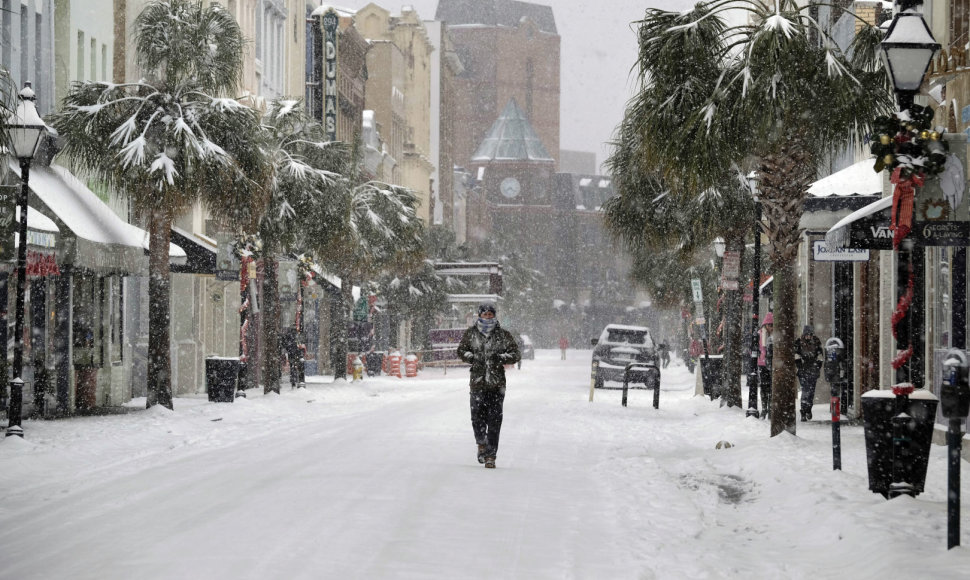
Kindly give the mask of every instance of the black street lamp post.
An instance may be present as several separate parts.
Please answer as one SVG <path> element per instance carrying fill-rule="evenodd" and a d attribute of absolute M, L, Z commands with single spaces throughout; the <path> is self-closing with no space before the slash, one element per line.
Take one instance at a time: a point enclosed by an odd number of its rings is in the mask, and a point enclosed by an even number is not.
<path fill-rule="evenodd" d="M 749 393 L 749 402 L 745 417 L 758 417 L 759 371 L 758 367 L 759 349 L 759 331 L 758 327 L 760 302 L 761 240 L 761 231 L 762 209 L 759 201 L 757 187 L 757 176 L 753 171 L 748 177 L 748 183 L 754 200 L 755 212 L 752 269 L 752 305 L 751 328 L 751 342 L 747 382 Z"/>
<path fill-rule="evenodd" d="M 6 123 L 10 138 L 10 150 L 19 159 L 22 185 L 17 204 L 19 215 L 18 240 L 16 268 L 16 317 L 14 341 L 13 377 L 10 383 L 10 398 L 8 410 L 8 425 L 5 436 L 23 436 L 21 421 L 24 382 L 22 378 L 23 370 L 26 275 L 26 249 L 28 200 L 29 188 L 28 184 L 30 164 L 36 152 L 42 137 L 48 128 L 37 112 L 34 103 L 36 95 L 27 81 L 19 94 L 19 102 L 17 108 L 8 118 Z"/>

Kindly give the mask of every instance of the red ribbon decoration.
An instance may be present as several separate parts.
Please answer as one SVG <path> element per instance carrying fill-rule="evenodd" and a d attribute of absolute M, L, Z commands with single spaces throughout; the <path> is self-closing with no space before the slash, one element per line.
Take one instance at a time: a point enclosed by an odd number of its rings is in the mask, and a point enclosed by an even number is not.
<path fill-rule="evenodd" d="M 923 185 L 925 177 L 921 174 L 911 175 L 907 177 L 902 177 L 902 166 L 895 168 L 891 176 L 891 181 L 895 186 L 892 204 L 892 219 L 890 229 L 894 232 L 893 241 L 893 248 L 897 250 L 899 245 L 912 229 L 913 208 L 915 195 L 915 188 Z"/>

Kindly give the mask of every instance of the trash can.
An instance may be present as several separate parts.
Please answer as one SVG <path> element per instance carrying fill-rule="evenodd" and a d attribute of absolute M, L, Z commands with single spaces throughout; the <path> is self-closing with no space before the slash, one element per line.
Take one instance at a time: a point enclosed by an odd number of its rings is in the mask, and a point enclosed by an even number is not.
<path fill-rule="evenodd" d="M 365 361 L 366 371 L 368 376 L 377 376 L 381 374 L 382 366 L 382 361 L 383 355 L 379 352 L 370 352 L 365 357 Z"/>
<path fill-rule="evenodd" d="M 206 383 L 209 402 L 233 402 L 237 386 L 239 371 L 239 357 L 207 357 L 205 361 Z"/>
<path fill-rule="evenodd" d="M 933 394 L 923 390 L 914 391 L 908 398 L 908 408 L 903 411 L 909 416 L 901 418 L 901 433 L 894 452 L 894 430 L 893 419 L 896 415 L 897 396 L 890 390 L 874 390 L 865 393 L 861 396 L 870 491 L 889 498 L 894 476 L 894 461 L 900 483 L 909 483 L 914 497 L 923 491 L 931 446 L 938 399 Z"/>
<path fill-rule="evenodd" d="M 723 372 L 723 355 L 702 355 L 699 359 L 700 364 L 704 395 L 708 396 L 712 399 L 717 398 L 720 394 Z"/>

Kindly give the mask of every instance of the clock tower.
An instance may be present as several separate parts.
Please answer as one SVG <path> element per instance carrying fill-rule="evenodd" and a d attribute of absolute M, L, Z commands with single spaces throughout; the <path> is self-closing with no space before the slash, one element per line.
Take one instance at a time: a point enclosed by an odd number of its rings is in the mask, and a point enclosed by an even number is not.
<path fill-rule="evenodd" d="M 527 118 L 514 99 L 510 99 L 471 159 L 472 174 L 476 176 L 483 200 L 491 206 L 503 208 L 531 206 L 550 206 L 552 176 L 555 170 L 555 160 L 548 152 Z"/>

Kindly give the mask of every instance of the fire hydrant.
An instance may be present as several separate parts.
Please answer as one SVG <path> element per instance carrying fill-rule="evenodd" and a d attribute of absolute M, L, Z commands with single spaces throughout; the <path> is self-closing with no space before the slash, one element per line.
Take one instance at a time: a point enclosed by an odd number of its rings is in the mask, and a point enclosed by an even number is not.
<path fill-rule="evenodd" d="M 359 356 L 354 358 L 352 365 L 353 371 L 353 380 L 354 382 L 362 380 L 363 374 L 364 366 Z"/>

